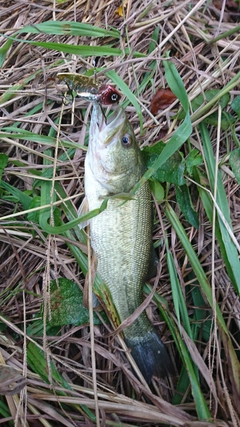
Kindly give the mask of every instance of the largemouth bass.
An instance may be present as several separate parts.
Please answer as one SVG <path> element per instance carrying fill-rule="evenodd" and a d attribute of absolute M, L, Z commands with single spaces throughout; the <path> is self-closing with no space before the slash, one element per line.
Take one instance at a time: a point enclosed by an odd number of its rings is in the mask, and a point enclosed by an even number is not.
<path fill-rule="evenodd" d="M 90 220 L 90 229 L 91 245 L 98 262 L 97 271 L 110 290 L 114 305 L 122 322 L 130 316 L 143 301 L 143 285 L 148 273 L 150 260 L 152 252 L 152 218 L 151 195 L 148 181 L 139 188 L 132 198 L 124 201 L 116 197 L 109 199 L 106 210 Z M 136 141 L 134 132 L 122 108 L 118 107 L 109 119 L 105 119 L 100 105 L 94 102 L 89 133 L 89 145 L 85 162 L 85 191 L 89 211 L 100 207 L 106 197 L 130 192 L 143 174 L 145 169 L 140 150 Z M 165 376 L 171 369 L 171 363 L 167 352 L 156 331 L 148 319 L 144 311 L 130 326 L 126 327 L 123 331 L 126 344 L 131 349 L 131 353 L 146 380 L 150 383 L 152 375 Z"/>

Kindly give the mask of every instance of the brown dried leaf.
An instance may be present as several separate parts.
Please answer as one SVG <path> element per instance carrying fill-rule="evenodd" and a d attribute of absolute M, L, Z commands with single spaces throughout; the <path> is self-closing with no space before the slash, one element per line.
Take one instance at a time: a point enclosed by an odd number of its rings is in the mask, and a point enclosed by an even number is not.
<path fill-rule="evenodd" d="M 151 104 L 150 109 L 151 113 L 155 115 L 157 114 L 159 110 L 163 110 L 173 103 L 176 99 L 176 97 L 170 89 L 165 89 L 161 88 L 163 89 L 158 89 L 156 93 L 153 97 L 151 101 Z"/>

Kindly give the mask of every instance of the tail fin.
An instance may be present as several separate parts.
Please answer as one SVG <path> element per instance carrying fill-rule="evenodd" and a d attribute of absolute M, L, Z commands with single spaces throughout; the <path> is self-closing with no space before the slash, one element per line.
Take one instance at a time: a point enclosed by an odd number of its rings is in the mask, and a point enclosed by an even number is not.
<path fill-rule="evenodd" d="M 174 371 L 172 363 L 166 349 L 164 345 L 153 328 L 147 334 L 142 337 L 137 337 L 125 339 L 127 346 L 131 349 L 131 353 L 134 359 L 145 379 L 149 384 L 153 375 L 163 378 L 168 375 L 173 374 Z"/>

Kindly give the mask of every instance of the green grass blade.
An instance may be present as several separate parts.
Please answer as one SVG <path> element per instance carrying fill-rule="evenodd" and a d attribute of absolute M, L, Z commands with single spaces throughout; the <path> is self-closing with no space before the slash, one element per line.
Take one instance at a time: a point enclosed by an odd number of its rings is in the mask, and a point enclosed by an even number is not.
<path fill-rule="evenodd" d="M 195 402 L 197 412 L 200 419 L 207 419 L 211 417 L 211 415 L 201 389 L 200 384 L 195 372 L 195 367 L 190 356 L 185 343 L 176 325 L 173 320 L 169 311 L 166 304 L 163 304 L 162 298 L 155 292 L 153 299 L 157 304 L 161 313 L 169 328 L 173 337 L 183 362 L 186 367 L 191 385 L 192 394 Z M 152 289 L 150 285 L 145 285 L 144 290 L 148 295 Z"/>
<path fill-rule="evenodd" d="M 230 266 L 231 270 L 230 275 L 234 278 L 233 285 L 239 296 L 240 294 L 240 277 L 239 273 L 240 269 L 240 263 L 237 250 L 235 245 L 230 236 L 228 231 L 221 218 L 217 210 L 217 214 L 218 222 L 219 226 L 225 248 L 223 256 L 227 256 L 228 262 L 225 266 Z M 210 182 L 210 186 L 212 193 L 214 192 L 215 168 L 216 161 L 214 155 L 210 138 L 209 133 L 206 126 L 204 122 L 199 125 L 201 134 L 204 153 Z M 218 172 L 217 181 L 217 199 L 216 201 L 226 221 L 231 228 L 231 221 L 228 200 L 225 191 L 220 172 Z"/>
<path fill-rule="evenodd" d="M 140 127 L 142 130 L 143 123 L 143 119 L 141 110 L 140 105 L 136 97 L 123 80 L 118 75 L 114 70 L 111 70 L 106 72 L 106 74 L 118 87 L 121 91 L 132 104 L 135 108 L 139 118 L 140 123 Z"/>
<path fill-rule="evenodd" d="M 168 84 L 173 93 L 174 93 L 181 103 L 184 110 L 186 114 L 189 112 L 189 103 L 187 93 L 184 86 L 181 78 L 175 66 L 172 62 L 168 61 L 163 61 L 163 63 L 165 70 L 165 76 Z"/>
<path fill-rule="evenodd" d="M 8 39 L 10 40 L 7 40 L 5 44 L 0 48 L 0 67 L 1 69 L 3 65 L 6 58 L 8 52 L 12 45 L 13 41 L 14 40 Z"/>
<path fill-rule="evenodd" d="M 16 131 L 16 127 L 10 127 L 6 129 L 9 131 L 7 132 L 0 132 L 0 138 L 10 138 L 18 140 L 26 140 L 35 142 L 44 145 L 56 147 L 56 138 L 44 135 L 41 135 L 28 131 L 19 128 L 17 134 Z M 60 140 L 62 141 L 59 141 L 61 145 L 62 146 L 66 148 L 79 148 L 79 144 L 74 142 L 64 140 Z M 86 149 L 83 147 L 81 147 L 82 150 Z M 12 129 L 14 133 L 10 132 Z"/>
<path fill-rule="evenodd" d="M 224 345 L 225 352 L 228 360 L 229 366 L 231 373 L 232 386 L 235 391 L 236 398 L 240 399 L 240 365 L 235 351 L 229 335 L 228 328 L 224 320 L 222 312 L 218 305 L 214 305 L 212 295 L 212 291 L 208 281 L 205 273 L 193 248 L 189 241 L 184 229 L 181 224 L 177 216 L 174 211 L 168 203 L 166 206 L 166 215 L 175 230 L 188 257 L 190 263 L 201 287 L 201 289 L 207 300 L 212 309 L 217 311 L 216 312 L 218 326 Z"/>
<path fill-rule="evenodd" d="M 120 37 L 120 32 L 115 29 L 108 30 L 95 26 L 85 23 L 76 22 L 68 21 L 48 21 L 33 25 L 29 25 L 21 29 L 18 33 L 24 33 L 37 34 L 42 33 L 54 35 L 61 35 L 68 36 L 70 35 L 75 36 L 98 37 L 111 37 L 119 39 Z"/>
<path fill-rule="evenodd" d="M 178 96 L 181 103 L 186 113 L 185 119 L 174 134 L 170 139 L 155 162 L 151 166 L 136 185 L 132 191 L 133 194 L 139 189 L 142 184 L 152 177 L 153 174 L 175 153 L 189 137 L 192 131 L 192 126 L 190 118 L 189 109 L 188 98 L 180 76 L 177 71 L 176 67 L 172 63 L 168 61 L 164 61 L 164 64 L 166 72 L 166 78 L 169 85 L 172 91 Z"/>
<path fill-rule="evenodd" d="M 20 201 L 25 210 L 29 209 L 32 199 L 31 197 L 30 197 L 22 191 L 3 181 L 1 181 L 0 186 L 11 194 L 18 200 Z"/>
<path fill-rule="evenodd" d="M 74 45 L 65 43 L 49 42 L 39 42 L 35 41 L 23 40 L 13 37 L 7 37 L 13 42 L 26 43 L 31 45 L 38 46 L 44 48 L 48 50 L 54 50 L 58 52 L 63 52 L 69 54 L 77 55 L 82 57 L 97 56 L 119 56 L 128 55 L 130 52 L 128 48 L 124 49 L 124 52 L 122 49 L 114 48 L 106 44 L 101 46 L 79 45 Z M 146 55 L 134 50 L 133 57 L 145 57 Z M 0 36 L 6 37 L 8 36 L 4 35 L 0 34 Z"/>
<path fill-rule="evenodd" d="M 192 339 L 192 332 L 189 320 L 187 309 L 184 298 L 179 280 L 177 275 L 176 268 L 174 262 L 173 257 L 170 251 L 167 248 L 167 263 L 170 276 L 170 281 L 171 285 L 174 304 L 175 311 L 176 313 L 179 325 L 180 325 L 182 319 L 184 327 L 190 338 Z"/>

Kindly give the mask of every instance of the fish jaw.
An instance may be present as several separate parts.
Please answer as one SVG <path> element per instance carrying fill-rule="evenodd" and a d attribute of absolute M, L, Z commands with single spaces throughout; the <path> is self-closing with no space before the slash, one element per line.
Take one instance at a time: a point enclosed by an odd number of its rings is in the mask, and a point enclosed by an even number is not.
<path fill-rule="evenodd" d="M 113 114 L 107 119 L 104 114 L 101 106 L 98 102 L 94 102 L 93 106 L 89 136 L 92 145 L 97 145 L 97 146 L 110 144 L 114 137 L 118 132 L 122 128 L 127 127 L 127 120 L 126 115 L 124 111 L 121 107 L 117 107 Z"/>

